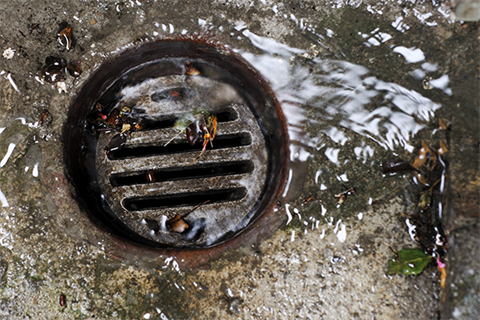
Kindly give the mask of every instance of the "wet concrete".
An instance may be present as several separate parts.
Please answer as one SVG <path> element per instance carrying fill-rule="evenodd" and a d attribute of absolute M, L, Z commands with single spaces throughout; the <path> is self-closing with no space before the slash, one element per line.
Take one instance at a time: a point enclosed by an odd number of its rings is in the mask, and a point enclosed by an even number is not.
<path fill-rule="evenodd" d="M 446 319 L 476 319 L 480 317 L 479 298 L 480 289 L 477 270 L 479 266 L 478 251 L 480 247 L 479 239 L 480 229 L 480 193 L 478 157 L 463 157 L 462 154 L 479 154 L 480 133 L 476 128 L 480 126 L 479 113 L 479 95 L 471 97 L 470 92 L 477 90 L 478 86 L 473 82 L 467 82 L 459 90 L 461 98 L 457 104 L 455 115 L 452 119 L 460 124 L 452 126 L 451 138 L 452 142 L 452 157 L 450 163 L 450 174 L 451 178 L 450 195 L 446 214 L 445 225 L 450 235 L 450 247 L 447 289 L 441 297 L 442 305 L 442 316 Z M 474 43 L 475 49 L 465 50 L 464 61 L 472 61 L 473 65 L 479 63 L 475 56 L 468 53 L 478 52 L 478 42 Z M 462 79 L 471 71 L 460 68 L 454 72 L 455 79 Z M 468 122 L 460 119 L 464 119 L 468 116 L 472 118 Z"/>
<path fill-rule="evenodd" d="M 366 319 L 474 319 L 478 316 L 478 236 L 478 182 L 478 22 L 452 22 L 446 6 L 428 1 L 379 4 L 375 1 L 326 2 L 322 1 L 214 1 L 200 4 L 178 1 L 144 1 L 68 3 L 11 1 L 0 3 L 0 48 L 4 55 L 0 59 L 0 128 L 0 198 L 2 205 L 0 219 L 0 315 L 6 319 L 42 318 L 53 319 L 117 318 L 124 319 L 334 319 L 343 318 Z M 265 75 L 281 102 L 289 123 L 292 178 L 278 208 L 279 218 L 286 224 L 269 239 L 234 250 L 200 269 L 189 270 L 179 260 L 163 257 L 154 258 L 120 252 L 114 238 L 95 227 L 79 207 L 65 169 L 61 134 L 72 99 L 99 64 L 123 49 L 149 41 L 182 36 L 214 40 L 229 45 Z M 424 138 L 432 146 L 442 139 L 449 143 L 450 181 L 445 228 L 453 240 L 446 263 L 449 271 L 446 290 L 441 288 L 437 268 L 433 265 L 416 277 L 385 275 L 392 250 L 417 247 L 408 234 L 404 219 L 415 212 L 417 192 L 410 173 L 383 177 L 379 164 L 394 157 L 412 161 Z M 353 115 L 391 108 L 398 117 L 409 115 L 416 126 L 396 135 L 402 143 L 391 143 L 392 125 L 383 117 L 381 131 L 368 133 L 354 124 Z M 83 72 L 79 79 L 67 76 L 64 84 L 41 83 L 41 69 L 50 54 L 81 64 Z M 56 40 L 60 22 L 72 23 L 76 44 L 70 52 Z M 347 187 L 355 187 L 356 193 L 339 206 L 336 196 Z M 452 123 L 450 139 L 437 129 L 439 118 Z M 415 102 L 392 106 L 390 101 L 413 95 Z M 38 125 L 45 108 L 53 116 L 51 122 Z M 448 75 L 447 84 L 427 82 Z M 314 87 L 324 88 L 321 94 L 311 94 Z M 60 295 L 65 295 L 66 305 L 60 306 Z"/>

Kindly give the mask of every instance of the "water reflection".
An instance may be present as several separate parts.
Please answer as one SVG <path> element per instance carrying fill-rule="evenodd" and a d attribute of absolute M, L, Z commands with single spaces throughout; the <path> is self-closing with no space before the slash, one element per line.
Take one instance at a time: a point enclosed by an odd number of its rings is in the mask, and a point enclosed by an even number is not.
<path fill-rule="evenodd" d="M 254 45 L 267 53 L 257 55 L 247 52 L 241 52 L 242 56 L 247 60 L 269 80 L 275 91 L 288 120 L 290 139 L 302 155 L 301 160 L 307 159 L 309 153 L 305 147 L 309 146 L 319 150 L 325 147 L 324 153 L 330 161 L 336 165 L 340 165 L 338 158 L 340 152 L 352 133 L 356 133 L 355 141 L 359 144 L 354 152 L 365 161 L 374 154 L 375 146 L 391 150 L 401 147 L 410 152 L 414 149 L 409 140 L 423 128 L 441 106 L 413 90 L 408 89 L 394 83 L 381 80 L 372 75 L 367 68 L 344 61 L 338 61 L 316 58 L 302 62 L 297 55 L 305 52 L 276 42 L 274 40 L 257 36 L 245 29 L 242 34 L 247 35 Z M 425 57 L 419 49 L 400 50 L 397 46 L 393 51 L 399 51 L 408 57 L 408 62 L 423 61 Z M 304 130 L 307 122 L 313 127 L 320 128 L 318 135 L 308 137 Z M 447 89 L 448 75 L 433 83 L 439 88 Z M 330 139 L 334 143 L 326 146 L 325 139 Z M 348 135 L 340 128 L 351 130 Z M 369 140 L 376 143 L 370 145 Z M 376 104 L 373 100 L 382 102 Z M 305 116 L 307 111 L 309 116 Z"/>
<path fill-rule="evenodd" d="M 7 162 L 14 150 L 16 146 L 16 144 L 14 143 L 10 143 L 8 146 L 7 152 L 6 153 L 2 160 L 0 162 L 0 167 L 3 167 Z"/>
<path fill-rule="evenodd" d="M 0 189 L 0 202 L 2 203 L 2 207 L 9 207 L 8 201 L 7 200 L 3 192 Z"/>
<path fill-rule="evenodd" d="M 255 54 L 240 50 L 240 54 L 267 78 L 276 94 L 288 121 L 288 131 L 291 142 L 291 161 L 306 161 L 315 154 L 322 153 L 336 170 L 343 167 L 345 171 L 336 175 L 336 179 L 341 183 L 348 183 L 349 162 L 347 154 L 352 152 L 365 165 L 375 157 L 381 157 L 383 151 L 397 152 L 403 150 L 411 154 L 415 147 L 411 140 L 428 125 L 441 105 L 422 95 L 418 91 L 406 88 L 399 84 L 381 79 L 374 72 L 363 66 L 346 61 L 328 59 L 318 56 L 318 52 L 305 51 L 279 43 L 272 39 L 258 36 L 242 24 L 240 30 L 260 52 Z M 285 213 L 287 217 L 287 225 L 296 220 L 303 223 L 303 232 L 318 230 L 321 240 L 331 231 L 341 244 L 347 240 L 347 229 L 346 224 L 330 215 L 320 199 L 321 215 L 325 220 L 327 228 L 319 228 L 319 221 L 312 216 L 303 221 L 301 211 L 295 207 L 291 213 L 290 204 L 285 204 Z M 421 69 L 415 69 L 412 74 L 416 79 L 423 79 L 427 73 L 439 70 L 437 63 L 425 62 L 427 56 L 421 49 L 413 47 L 391 46 L 392 51 L 403 56 L 406 64 L 416 65 L 421 62 Z M 377 28 L 369 34 L 360 34 L 367 39 L 366 46 L 377 46 L 392 39 L 390 34 L 381 31 Z M 437 79 L 428 81 L 430 86 L 444 91 L 448 95 L 452 95 L 447 74 Z M 314 181 L 321 191 L 334 187 L 331 182 L 327 183 L 323 170 L 316 170 Z M 293 166 L 289 172 L 289 180 L 282 196 L 286 197 L 291 187 L 292 176 L 297 175 Z M 364 197 L 365 205 L 372 205 L 372 197 Z M 364 213 L 360 211 L 356 214 L 359 221 L 364 218 Z M 291 243 L 296 239 L 295 230 L 291 230 Z M 340 211 L 343 200 L 335 206 Z M 408 229 L 411 236 L 413 225 Z M 400 20 L 396 24 L 397 28 L 401 26 Z M 326 31 L 328 35 L 333 36 L 333 32 Z M 307 219 L 312 221 L 311 228 Z"/>

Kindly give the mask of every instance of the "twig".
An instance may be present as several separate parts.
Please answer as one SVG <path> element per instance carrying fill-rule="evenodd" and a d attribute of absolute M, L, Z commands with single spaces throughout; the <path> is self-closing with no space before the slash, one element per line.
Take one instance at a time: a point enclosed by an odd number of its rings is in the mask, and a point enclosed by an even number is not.
<path fill-rule="evenodd" d="M 197 209 L 201 206 L 206 204 L 210 202 L 210 200 L 208 200 L 196 206 L 190 211 L 181 217 L 184 218 L 191 213 Z"/>

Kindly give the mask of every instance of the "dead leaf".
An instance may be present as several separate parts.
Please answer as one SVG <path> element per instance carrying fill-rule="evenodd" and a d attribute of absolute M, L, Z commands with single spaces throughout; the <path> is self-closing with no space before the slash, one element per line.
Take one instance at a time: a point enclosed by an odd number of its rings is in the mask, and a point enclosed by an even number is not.
<path fill-rule="evenodd" d="M 120 134 L 115 134 L 117 135 L 113 136 L 105 148 L 106 152 L 109 153 L 110 151 L 114 151 L 121 148 L 125 145 L 127 139 L 126 135 Z"/>
<path fill-rule="evenodd" d="M 82 71 L 79 66 L 73 63 L 69 63 L 66 68 L 67 68 L 67 70 L 72 77 L 79 77 L 81 75 Z"/>
<path fill-rule="evenodd" d="M 189 226 L 180 215 L 176 214 L 175 217 L 166 222 L 171 227 L 172 231 L 179 233 L 183 233 L 185 230 L 189 228 Z"/>
<path fill-rule="evenodd" d="M 447 275 L 445 268 L 441 268 L 443 269 L 439 269 L 441 273 L 440 283 L 442 288 L 445 288 L 445 284 Z"/>
<path fill-rule="evenodd" d="M 340 205 L 345 201 L 346 195 L 338 194 L 340 195 L 335 195 L 336 198 L 339 198 L 337 205 Z"/>
<path fill-rule="evenodd" d="M 119 122 L 119 110 L 117 109 L 113 109 L 108 116 L 106 122 L 111 125 L 114 126 L 116 126 Z"/>
<path fill-rule="evenodd" d="M 127 131 L 130 130 L 131 126 L 132 125 L 128 124 L 124 123 L 122 126 L 121 134 L 122 134 Z"/>
<path fill-rule="evenodd" d="M 412 165 L 415 169 L 419 169 L 426 161 L 427 160 L 427 156 L 426 155 L 427 151 L 423 145 L 425 144 L 423 140 L 422 141 L 422 147 L 419 151 Z"/>
<path fill-rule="evenodd" d="M 445 288 L 445 284 L 447 275 L 446 269 L 446 265 L 437 257 L 437 267 L 441 274 L 440 279 L 440 283 L 442 288 Z"/>
<path fill-rule="evenodd" d="M 119 116 L 121 117 L 131 112 L 131 109 L 128 107 L 123 107 L 120 112 Z"/>
<path fill-rule="evenodd" d="M 448 149 L 445 144 L 441 139 L 440 141 L 440 147 L 437 151 L 438 154 L 443 155 L 447 152 L 448 152 Z"/>
<path fill-rule="evenodd" d="M 415 169 L 419 169 L 421 166 L 425 165 L 425 166 L 428 171 L 432 171 L 436 165 L 437 161 L 437 157 L 435 153 L 431 151 L 431 150 L 425 142 L 426 141 L 422 140 L 422 147 L 419 151 L 419 152 L 412 165 Z"/>
<path fill-rule="evenodd" d="M 58 33 L 58 40 L 60 44 L 65 46 L 68 52 L 69 51 L 70 51 L 72 47 L 72 27 L 69 25 Z"/>
<path fill-rule="evenodd" d="M 445 124 L 442 120 L 443 119 L 439 119 L 439 125 L 442 130 L 447 130 L 447 126 Z"/>
<path fill-rule="evenodd" d="M 428 179 L 426 175 L 420 172 L 415 172 L 415 175 L 420 182 L 424 185 L 428 185 Z"/>
<path fill-rule="evenodd" d="M 199 71 L 192 66 L 190 62 L 188 62 L 185 66 L 185 70 L 187 75 L 189 75 L 193 76 L 200 75 L 200 71 Z"/>
<path fill-rule="evenodd" d="M 52 117 L 50 113 L 45 109 L 43 112 L 39 121 L 39 126 L 47 125 L 48 124 L 52 121 Z"/>

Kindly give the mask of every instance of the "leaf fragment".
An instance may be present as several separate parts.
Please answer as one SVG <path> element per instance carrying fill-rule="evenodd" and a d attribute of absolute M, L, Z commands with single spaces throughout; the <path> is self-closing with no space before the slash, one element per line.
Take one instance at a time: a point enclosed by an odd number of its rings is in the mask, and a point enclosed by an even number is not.
<path fill-rule="evenodd" d="M 440 283 L 442 288 L 445 288 L 445 284 L 447 275 L 446 268 L 445 270 L 446 265 L 442 262 L 441 261 L 439 257 L 437 257 L 437 267 L 441 274 L 440 279 Z"/>
<path fill-rule="evenodd" d="M 443 155 L 448 152 L 448 149 L 445 144 L 441 139 L 439 143 L 440 146 L 438 150 L 437 151 L 438 154 Z"/>
<path fill-rule="evenodd" d="M 442 119 L 439 119 L 439 125 L 442 130 L 447 130 L 448 127 L 447 126 L 443 121 Z"/>
<path fill-rule="evenodd" d="M 200 75 L 200 71 L 199 71 L 192 66 L 190 62 L 188 62 L 185 66 L 185 71 L 187 75 L 196 76 L 196 75 Z"/>
<path fill-rule="evenodd" d="M 131 126 L 130 124 L 124 123 L 122 126 L 121 134 L 125 133 L 126 131 L 130 130 Z"/>
<path fill-rule="evenodd" d="M 172 231 L 179 233 L 181 233 L 185 232 L 185 230 L 189 228 L 189 226 L 181 216 L 177 214 L 177 215 L 168 221 L 167 222 L 167 223 L 170 227 Z"/>
<path fill-rule="evenodd" d="M 417 275 L 422 272 L 429 263 L 432 257 L 427 255 L 419 249 L 404 249 L 394 253 L 394 255 L 391 259 L 388 268 L 388 275 L 396 274 L 413 275 Z"/>
<path fill-rule="evenodd" d="M 419 169 L 421 166 L 425 165 L 425 167 L 428 171 L 432 171 L 436 165 L 437 161 L 437 156 L 428 146 L 425 142 L 426 141 L 422 140 L 422 147 L 419 151 L 419 152 L 412 165 L 415 169 Z"/>
<path fill-rule="evenodd" d="M 447 275 L 447 273 L 445 269 L 446 268 L 438 268 L 441 273 L 440 282 L 440 284 L 442 288 L 445 288 L 445 284 Z"/>
<path fill-rule="evenodd" d="M 421 210 L 423 210 L 430 206 L 431 202 L 431 191 L 432 190 L 428 189 L 422 193 L 420 199 L 420 203 L 419 201 L 418 208 Z"/>
<path fill-rule="evenodd" d="M 421 183 L 426 186 L 428 185 L 428 177 L 424 174 L 420 172 L 415 172 L 415 175 L 416 177 L 420 182 Z"/>
<path fill-rule="evenodd" d="M 111 125 L 114 126 L 116 126 L 119 122 L 119 113 L 120 113 L 118 109 L 113 109 L 108 116 L 106 122 Z"/>
<path fill-rule="evenodd" d="M 41 126 L 49 124 L 52 120 L 53 119 L 50 113 L 45 109 L 43 112 L 39 121 L 39 126 Z"/>
<path fill-rule="evenodd" d="M 415 169 L 419 169 L 426 161 L 426 156 L 427 150 L 423 147 L 424 143 L 423 139 L 422 142 L 422 147 L 419 151 L 417 156 L 416 156 L 414 161 L 412 165 Z"/>
<path fill-rule="evenodd" d="M 69 25 L 62 30 L 58 33 L 58 40 L 61 45 L 65 46 L 66 50 L 69 51 L 71 50 L 73 45 L 72 36 L 72 27 Z"/>

